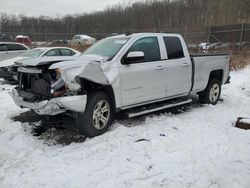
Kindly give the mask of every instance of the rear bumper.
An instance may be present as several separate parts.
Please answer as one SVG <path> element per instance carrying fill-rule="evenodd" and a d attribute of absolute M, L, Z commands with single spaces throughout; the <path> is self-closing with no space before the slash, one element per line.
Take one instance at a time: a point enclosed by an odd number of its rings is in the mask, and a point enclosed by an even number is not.
<path fill-rule="evenodd" d="M 77 112 L 84 112 L 85 110 L 86 105 L 87 101 L 87 97 L 86 95 L 82 95 L 70 96 L 54 98 L 50 100 L 46 100 L 39 102 L 30 102 L 24 101 L 23 97 L 19 96 L 19 95 L 16 89 L 12 89 L 9 93 L 12 97 L 14 101 L 18 106 L 31 109 L 35 111 L 37 114 L 44 115 L 51 115 L 51 116 L 66 112 L 67 110 Z"/>

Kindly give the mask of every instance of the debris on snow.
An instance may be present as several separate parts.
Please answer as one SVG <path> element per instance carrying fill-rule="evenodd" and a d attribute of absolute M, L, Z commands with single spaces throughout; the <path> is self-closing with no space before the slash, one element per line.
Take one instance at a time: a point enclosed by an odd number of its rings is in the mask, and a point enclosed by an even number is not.
<path fill-rule="evenodd" d="M 250 130 L 250 118 L 239 117 L 237 120 L 235 127 L 248 130 L 249 128 Z"/>
<path fill-rule="evenodd" d="M 147 142 L 151 140 L 148 139 L 139 139 L 134 142 L 138 142 L 147 141 Z"/>

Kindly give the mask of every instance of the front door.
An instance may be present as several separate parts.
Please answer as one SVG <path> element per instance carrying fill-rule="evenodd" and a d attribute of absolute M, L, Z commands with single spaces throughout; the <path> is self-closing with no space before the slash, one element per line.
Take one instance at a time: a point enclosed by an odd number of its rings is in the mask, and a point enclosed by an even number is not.
<path fill-rule="evenodd" d="M 139 39 L 133 44 L 125 55 L 126 56 L 129 52 L 136 51 L 140 51 L 144 53 L 144 59 L 139 61 L 131 62 L 121 65 L 120 70 L 120 82 L 122 89 L 122 106 L 124 107 L 128 106 L 142 103 L 162 98 L 166 96 L 166 79 L 163 78 L 166 73 L 166 69 L 165 62 L 161 60 L 159 45 L 157 37 L 145 37 L 140 39 Z"/>

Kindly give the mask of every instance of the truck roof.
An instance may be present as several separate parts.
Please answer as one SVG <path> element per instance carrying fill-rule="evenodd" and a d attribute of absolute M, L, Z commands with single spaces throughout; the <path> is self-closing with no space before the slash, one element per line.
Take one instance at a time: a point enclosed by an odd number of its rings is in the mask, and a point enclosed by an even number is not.
<path fill-rule="evenodd" d="M 179 37 L 182 35 L 175 33 L 156 33 L 150 32 L 146 32 L 144 33 L 135 33 L 127 34 L 123 34 L 112 36 L 110 37 L 113 38 L 118 38 L 122 37 L 129 38 L 133 37 L 146 36 L 152 35 L 157 36 L 164 36 L 162 35 L 167 36 L 172 36 Z"/>

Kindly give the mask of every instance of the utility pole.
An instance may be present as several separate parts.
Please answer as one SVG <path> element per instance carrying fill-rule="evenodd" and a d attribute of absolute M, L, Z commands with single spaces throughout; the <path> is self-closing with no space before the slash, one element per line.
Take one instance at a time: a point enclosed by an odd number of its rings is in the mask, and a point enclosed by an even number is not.
<path fill-rule="evenodd" d="M 45 28 L 45 41 L 47 45 L 47 40 L 48 30 L 49 29 Z"/>
<path fill-rule="evenodd" d="M 244 28 L 244 23 L 242 23 L 240 35 L 239 48 L 239 52 L 241 49 L 242 40 L 243 36 Z"/>

